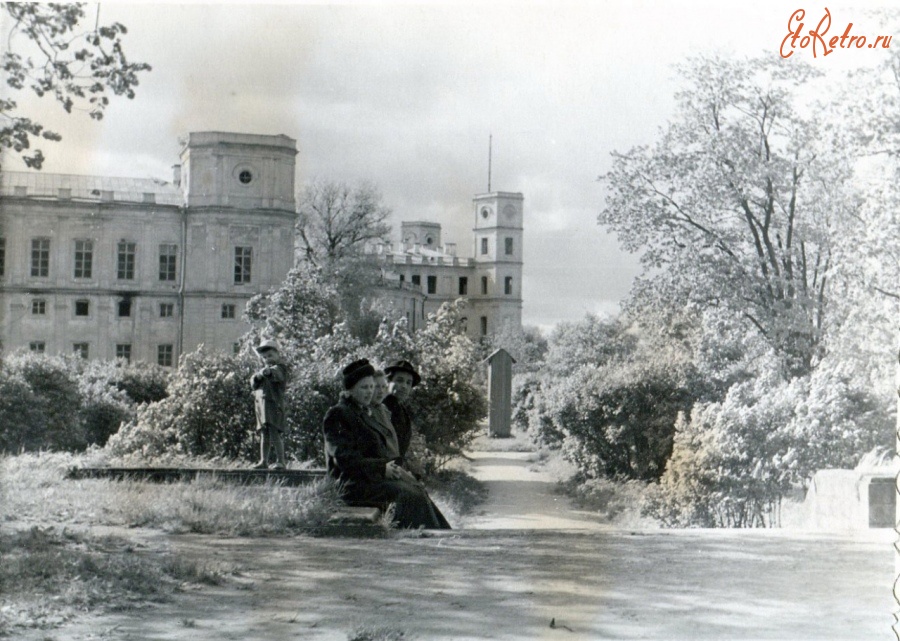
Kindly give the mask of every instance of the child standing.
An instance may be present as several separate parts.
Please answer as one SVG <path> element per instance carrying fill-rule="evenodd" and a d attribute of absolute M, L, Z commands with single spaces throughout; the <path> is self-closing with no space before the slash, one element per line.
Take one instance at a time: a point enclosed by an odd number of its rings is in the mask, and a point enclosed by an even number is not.
<path fill-rule="evenodd" d="M 268 469 L 271 449 L 275 448 L 276 460 L 273 469 L 285 469 L 285 458 L 283 434 L 285 426 L 285 390 L 287 382 L 287 369 L 281 359 L 278 344 L 273 340 L 263 340 L 255 350 L 263 364 L 262 368 L 251 376 L 251 385 L 254 395 L 257 430 L 260 434 L 261 442 L 261 460 L 253 469 Z"/>

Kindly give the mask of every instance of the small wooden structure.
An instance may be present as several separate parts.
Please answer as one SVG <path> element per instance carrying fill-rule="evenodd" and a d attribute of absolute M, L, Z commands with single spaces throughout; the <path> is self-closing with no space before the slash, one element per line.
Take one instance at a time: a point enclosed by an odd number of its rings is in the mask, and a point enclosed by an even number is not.
<path fill-rule="evenodd" d="M 488 356 L 485 360 L 489 367 L 488 373 L 489 435 L 493 437 L 511 437 L 512 371 L 512 366 L 516 361 L 505 349 L 500 348 Z"/>

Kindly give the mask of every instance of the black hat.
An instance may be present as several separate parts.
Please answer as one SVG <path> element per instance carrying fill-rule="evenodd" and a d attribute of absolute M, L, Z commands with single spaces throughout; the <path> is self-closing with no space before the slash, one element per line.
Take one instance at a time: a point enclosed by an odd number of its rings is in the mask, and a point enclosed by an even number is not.
<path fill-rule="evenodd" d="M 412 376 L 413 380 L 412 386 L 415 387 L 421 382 L 421 377 L 410 362 L 405 360 L 399 360 L 394 362 L 389 366 L 384 368 L 385 373 L 390 380 L 396 372 L 404 372 L 409 374 Z"/>
<path fill-rule="evenodd" d="M 368 376 L 374 376 L 375 368 L 371 365 L 367 359 L 361 359 L 348 364 L 342 371 L 344 388 L 348 390 L 352 389 L 360 380 Z"/>
<path fill-rule="evenodd" d="M 280 351 L 278 343 L 274 340 L 270 339 L 266 339 L 261 342 L 254 350 L 259 354 L 272 350 L 276 351 Z"/>

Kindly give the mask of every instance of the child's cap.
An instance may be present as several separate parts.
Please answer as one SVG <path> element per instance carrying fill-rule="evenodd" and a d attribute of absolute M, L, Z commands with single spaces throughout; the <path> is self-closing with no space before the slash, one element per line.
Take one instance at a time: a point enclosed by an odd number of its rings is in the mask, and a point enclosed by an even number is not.
<path fill-rule="evenodd" d="M 261 342 L 258 346 L 254 348 L 257 353 L 260 354 L 269 350 L 280 351 L 278 343 L 274 340 L 270 339 L 266 339 Z"/>

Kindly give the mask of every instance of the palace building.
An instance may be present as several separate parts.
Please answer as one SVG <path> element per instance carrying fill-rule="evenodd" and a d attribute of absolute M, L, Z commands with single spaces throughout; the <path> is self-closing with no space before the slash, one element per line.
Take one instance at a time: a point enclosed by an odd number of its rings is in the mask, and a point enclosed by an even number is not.
<path fill-rule="evenodd" d="M 295 174 L 296 141 L 288 137 L 203 131 L 187 135 L 172 181 L 5 171 L 0 176 L 0 336 L 3 352 L 24 348 L 45 353 L 77 353 L 86 358 L 123 358 L 173 366 L 181 355 L 202 346 L 228 352 L 249 328 L 240 318 L 250 297 L 278 286 L 294 264 Z M 505 324 L 521 328 L 522 194 L 495 192 L 474 198 L 473 258 L 458 257 L 455 243 L 442 243 L 440 224 L 427 222 L 402 222 L 400 245 L 372 245 L 371 256 L 381 264 L 385 285 L 377 294 L 408 319 L 413 331 L 443 302 L 465 297 L 467 334 L 476 339 L 499 330 Z"/>
<path fill-rule="evenodd" d="M 523 197 L 521 193 L 494 192 L 476 196 L 473 201 L 473 257 L 458 257 L 456 243 L 442 243 L 441 227 L 437 222 L 401 222 L 401 242 L 396 246 L 376 245 L 369 250 L 381 261 L 387 285 L 380 294 L 406 315 L 411 329 L 416 329 L 426 316 L 446 302 L 461 298 L 467 301 L 462 321 L 469 337 L 475 340 L 503 330 L 505 326 L 513 331 L 521 329 L 522 295 L 522 269 Z"/>

